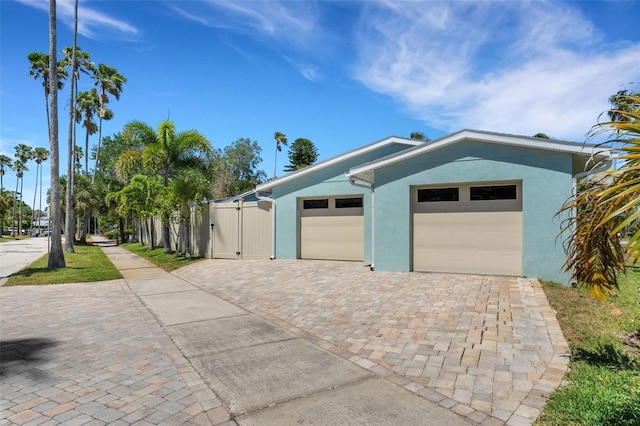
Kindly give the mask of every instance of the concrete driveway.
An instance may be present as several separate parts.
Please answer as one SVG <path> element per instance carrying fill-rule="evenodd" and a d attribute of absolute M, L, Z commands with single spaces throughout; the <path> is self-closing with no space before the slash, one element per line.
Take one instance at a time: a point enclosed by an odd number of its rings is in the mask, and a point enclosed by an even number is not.
<path fill-rule="evenodd" d="M 371 272 L 360 263 L 321 261 L 282 260 L 246 261 L 209 260 L 178 270 L 175 274 L 317 345 L 417 394 L 441 405 L 477 423 L 522 425 L 531 424 L 540 413 L 549 395 L 560 384 L 568 365 L 569 349 L 539 282 L 534 279 L 444 274 Z"/>

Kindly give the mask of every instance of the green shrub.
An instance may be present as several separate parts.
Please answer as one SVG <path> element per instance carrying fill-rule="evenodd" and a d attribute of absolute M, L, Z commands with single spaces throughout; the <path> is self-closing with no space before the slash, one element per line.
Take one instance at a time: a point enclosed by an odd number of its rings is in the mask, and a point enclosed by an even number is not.
<path fill-rule="evenodd" d="M 119 235 L 119 231 L 115 230 L 111 230 L 113 231 L 108 231 L 104 233 L 105 237 L 111 239 L 117 239 L 118 235 Z"/>

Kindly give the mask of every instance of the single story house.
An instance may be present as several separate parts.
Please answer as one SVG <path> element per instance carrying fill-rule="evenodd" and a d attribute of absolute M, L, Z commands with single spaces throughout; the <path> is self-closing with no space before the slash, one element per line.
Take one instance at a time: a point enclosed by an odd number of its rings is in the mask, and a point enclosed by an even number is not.
<path fill-rule="evenodd" d="M 575 189 L 575 180 L 607 154 L 595 153 L 595 146 L 562 141 L 471 130 L 463 130 L 432 141 L 423 141 L 392 137 L 362 147 L 257 186 L 257 196 L 270 194 L 274 210 L 273 257 L 362 261 L 379 271 L 412 271 L 527 276 L 568 284 L 569 276 L 563 269 L 565 257 L 559 232 L 561 219 L 556 214 Z"/>

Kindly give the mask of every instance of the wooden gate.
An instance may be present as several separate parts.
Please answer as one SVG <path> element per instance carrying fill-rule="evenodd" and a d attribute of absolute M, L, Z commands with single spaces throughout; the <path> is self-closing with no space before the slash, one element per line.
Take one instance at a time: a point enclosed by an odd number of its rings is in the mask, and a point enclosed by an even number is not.
<path fill-rule="evenodd" d="M 270 258 L 272 248 L 272 207 L 270 202 L 262 201 L 256 201 L 244 202 L 240 200 L 232 203 L 211 203 L 212 230 L 211 234 L 212 242 L 212 258 L 243 259 Z"/>

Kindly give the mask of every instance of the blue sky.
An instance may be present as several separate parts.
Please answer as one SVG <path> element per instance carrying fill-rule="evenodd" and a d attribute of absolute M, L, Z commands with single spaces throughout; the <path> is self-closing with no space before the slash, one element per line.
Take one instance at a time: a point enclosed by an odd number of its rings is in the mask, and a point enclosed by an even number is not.
<path fill-rule="evenodd" d="M 543 132 L 553 137 L 580 142 L 608 105 L 607 97 L 625 87 L 637 88 L 640 81 L 640 1 L 578 1 L 574 2 L 476 1 L 261 1 L 174 0 L 80 1 L 80 48 L 91 53 L 93 62 L 110 64 L 127 78 L 120 101 L 109 104 L 116 117 L 104 125 L 103 134 L 112 135 L 132 120 L 141 120 L 154 127 L 169 116 L 179 130 L 196 129 L 208 137 L 214 147 L 222 148 L 242 136 L 258 141 L 262 148 L 262 169 L 271 177 L 274 165 L 274 131 L 284 132 L 290 141 L 303 136 L 317 144 L 321 160 L 392 135 L 405 136 L 416 130 L 433 139 L 464 128 L 528 135 Z M 20 143 L 49 148 L 42 85 L 29 77 L 28 52 L 48 50 L 47 0 L 0 0 L 0 153 L 13 157 L 13 147 Z M 73 0 L 58 0 L 58 49 L 72 44 Z M 66 170 L 67 89 L 60 93 L 61 170 Z M 35 163 L 24 181 L 24 200 L 31 205 L 35 180 Z M 288 160 L 284 151 L 278 155 L 278 175 Z M 15 188 L 15 177 L 7 173 L 4 180 L 6 188 Z M 83 75 L 79 90 L 88 90 L 94 83 Z M 44 169 L 46 189 L 49 162 Z"/>

